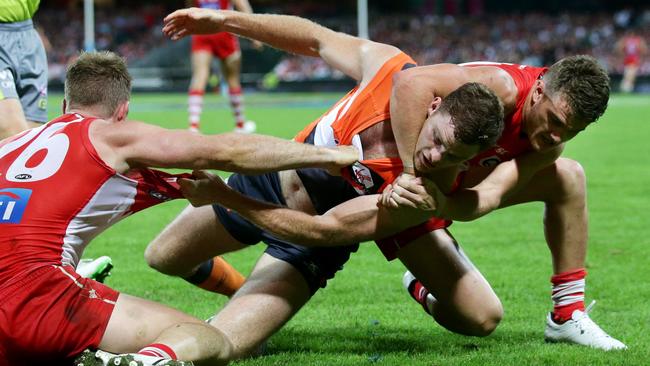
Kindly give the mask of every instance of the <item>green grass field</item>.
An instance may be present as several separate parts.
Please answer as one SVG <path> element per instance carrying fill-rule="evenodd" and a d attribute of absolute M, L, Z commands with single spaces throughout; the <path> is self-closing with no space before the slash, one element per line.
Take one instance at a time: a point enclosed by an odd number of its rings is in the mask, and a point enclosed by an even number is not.
<path fill-rule="evenodd" d="M 364 244 L 339 274 L 280 332 L 270 340 L 266 356 L 236 363 L 240 365 L 599 365 L 646 365 L 650 363 L 649 307 L 650 291 L 648 216 L 650 171 L 648 167 L 650 128 L 650 96 L 614 96 L 604 117 L 568 145 L 565 155 L 581 162 L 587 172 L 590 216 L 590 234 L 586 301 L 599 300 L 592 316 L 603 328 L 628 345 L 629 351 L 607 353 L 575 346 L 546 344 L 543 339 L 545 313 L 551 309 L 549 277 L 551 273 L 550 257 L 542 233 L 542 204 L 531 204 L 496 212 L 475 222 L 454 224 L 452 230 L 466 252 L 492 285 L 504 304 L 505 316 L 496 333 L 486 338 L 470 338 L 455 335 L 436 325 L 406 293 L 401 286 L 402 265 L 398 262 L 386 262 L 373 243 Z M 210 316 L 224 304 L 225 298 L 198 290 L 178 279 L 163 276 L 147 268 L 142 256 L 146 245 L 184 206 L 184 202 L 170 202 L 127 219 L 96 239 L 85 256 L 111 255 L 116 267 L 106 283 L 121 291 L 165 303 L 202 318 Z M 246 106 L 248 118 L 258 122 L 258 132 L 289 138 L 321 113 L 338 98 L 337 94 L 290 95 L 249 95 Z M 131 104 L 131 117 L 173 128 L 186 128 L 185 95 L 135 95 Z M 207 99 L 203 122 L 206 133 L 223 132 L 232 129 L 232 118 L 224 100 L 213 96 Z M 226 257 L 244 273 L 248 272 L 263 249 L 262 244 Z M 49 111 L 58 111 L 61 97 L 52 96 Z"/>

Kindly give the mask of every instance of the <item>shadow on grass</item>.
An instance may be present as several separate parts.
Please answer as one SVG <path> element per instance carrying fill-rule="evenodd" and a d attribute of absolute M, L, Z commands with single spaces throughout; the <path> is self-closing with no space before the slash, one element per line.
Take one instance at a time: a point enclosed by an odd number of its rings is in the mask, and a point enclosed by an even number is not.
<path fill-rule="evenodd" d="M 388 327 L 372 322 L 365 326 L 353 326 L 312 329 L 296 328 L 285 329 L 270 339 L 266 349 L 265 355 L 274 355 L 284 353 L 314 353 L 360 355 L 378 355 L 383 356 L 425 353 L 431 353 L 451 357 L 479 351 L 489 350 L 493 348 L 503 349 L 512 347 L 519 348 L 528 344 L 537 346 L 544 343 L 539 332 L 527 331 L 508 331 L 508 333 L 497 333 L 485 338 L 463 336 L 452 333 L 440 328 L 433 329 L 427 332 L 411 327 Z"/>

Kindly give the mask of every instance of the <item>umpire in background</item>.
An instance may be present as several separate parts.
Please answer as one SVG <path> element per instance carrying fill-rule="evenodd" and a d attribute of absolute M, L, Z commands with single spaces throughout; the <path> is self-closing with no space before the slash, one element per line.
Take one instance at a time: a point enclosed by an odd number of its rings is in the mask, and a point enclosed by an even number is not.
<path fill-rule="evenodd" d="M 41 0 L 0 0 L 0 140 L 47 121 L 47 66 L 46 55 L 42 40 L 33 25 L 32 18 L 39 6 Z"/>

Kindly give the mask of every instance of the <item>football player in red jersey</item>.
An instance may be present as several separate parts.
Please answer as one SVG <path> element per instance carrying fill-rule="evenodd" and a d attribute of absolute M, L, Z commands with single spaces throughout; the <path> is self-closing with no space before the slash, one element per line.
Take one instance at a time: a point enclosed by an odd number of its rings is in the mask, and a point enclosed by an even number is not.
<path fill-rule="evenodd" d="M 244 110 L 244 101 L 240 78 L 241 66 L 241 53 L 238 40 L 235 35 L 225 32 L 215 34 L 205 35 L 193 35 L 191 42 L 191 55 L 192 75 L 188 99 L 189 125 L 190 131 L 198 132 L 200 128 L 200 121 L 203 107 L 205 90 L 210 75 L 213 56 L 220 60 L 220 69 L 227 84 L 230 103 L 235 120 L 235 132 L 252 133 L 256 128 L 255 122 L 246 120 Z M 248 0 L 194 0 L 187 2 L 199 8 L 210 9 L 233 9 L 246 13 L 252 13 L 253 11 Z M 263 45 L 258 41 L 253 41 L 253 47 L 259 50 Z"/>
<path fill-rule="evenodd" d="M 623 56 L 624 73 L 620 88 L 623 92 L 628 93 L 633 92 L 637 75 L 637 73 L 642 61 L 642 57 L 647 53 L 647 45 L 644 39 L 631 28 L 625 34 L 618 42 L 616 46 L 617 51 Z"/>
<path fill-rule="evenodd" d="M 590 319 L 584 306 L 585 264 L 587 221 L 584 172 L 576 161 L 559 157 L 565 143 L 604 113 L 609 96 L 609 77 L 592 57 L 576 56 L 562 59 L 548 69 L 506 64 L 437 65 L 407 69 L 395 75 L 390 104 L 391 127 L 405 171 L 394 186 L 387 186 L 380 201 L 387 207 L 419 211 L 449 219 L 471 220 L 499 208 L 530 201 L 543 201 L 546 206 L 545 229 L 553 260 L 553 312 L 548 315 L 545 336 L 548 341 L 565 341 L 607 350 L 625 348 L 624 344 L 610 337 Z M 492 333 L 502 317 L 502 306 L 488 283 L 462 252 L 449 232 L 439 227 L 429 227 L 425 224 L 379 241 L 380 246 L 388 257 L 398 257 L 412 272 L 405 273 L 406 285 L 414 296 L 437 321 L 449 329 L 464 334 L 483 336 Z M 198 204 L 216 200 L 240 213 L 255 224 L 285 240 L 313 245 L 341 245 L 372 238 L 376 239 L 399 231 L 398 214 L 375 207 L 376 197 L 359 197 L 314 216 L 267 205 L 235 195 L 225 195 L 218 198 L 206 188 L 212 180 L 207 178 L 197 185 L 188 185 L 188 190 Z M 432 129 L 425 121 L 426 110 L 460 86 L 472 81 L 485 83 L 499 97 L 506 111 L 506 128 L 501 138 L 493 148 L 470 160 L 464 167 L 460 164 L 441 166 L 427 192 L 422 186 L 423 181 L 411 175 L 419 170 L 435 168 L 444 155 L 425 138 Z M 343 46 L 353 42 L 346 36 L 335 37 L 329 30 L 301 23 L 301 33 L 290 37 L 283 28 L 269 19 L 240 16 L 225 12 L 202 12 L 182 10 L 168 17 L 165 31 L 174 39 L 190 34 L 226 30 L 257 39 L 293 52 L 321 56 L 334 66 L 344 70 L 364 69 L 365 63 L 350 63 L 335 57 L 341 50 L 356 54 Z M 262 291 L 263 279 L 256 278 L 256 282 L 242 288 L 244 293 L 232 303 L 246 304 L 250 313 L 255 312 L 251 289 Z M 291 311 L 281 313 L 285 319 L 307 301 L 291 293 L 283 295 Z M 277 277 L 295 285 L 299 276 L 290 267 L 277 265 Z M 355 46 L 362 54 L 371 48 L 359 40 Z M 272 263 L 267 258 L 259 264 L 269 273 Z M 222 312 L 224 318 L 237 312 L 228 305 Z M 446 133 L 439 134 L 433 145 L 444 144 Z M 212 187 L 220 192 L 228 191 L 218 182 L 212 181 Z M 180 217 L 171 227 L 177 227 L 193 215 L 187 213 L 187 218 Z M 160 238 L 175 243 L 175 237 Z M 256 33 L 261 26 L 265 33 Z"/>
<path fill-rule="evenodd" d="M 148 365 L 183 364 L 165 360 L 178 358 L 204 364 L 220 364 L 230 357 L 232 347 L 219 331 L 197 319 L 166 306 L 118 292 L 96 281 L 80 277 L 74 269 L 85 248 L 94 237 L 119 220 L 143 209 L 176 198 L 182 198 L 174 176 L 146 167 L 210 168 L 253 173 L 315 165 L 334 169 L 351 164 L 358 158 L 358 152 L 350 147 L 331 149 L 306 145 L 270 137 L 234 133 L 210 136 L 197 135 L 186 131 L 174 131 L 127 119 L 131 80 L 123 59 L 113 53 L 83 53 L 68 69 L 65 86 L 64 114 L 42 126 L 0 141 L 0 286 L 0 365 L 29 365 L 70 359 L 89 347 L 117 353 L 141 352 L 126 356 L 100 356 L 111 360 L 111 364 L 136 359 Z"/>

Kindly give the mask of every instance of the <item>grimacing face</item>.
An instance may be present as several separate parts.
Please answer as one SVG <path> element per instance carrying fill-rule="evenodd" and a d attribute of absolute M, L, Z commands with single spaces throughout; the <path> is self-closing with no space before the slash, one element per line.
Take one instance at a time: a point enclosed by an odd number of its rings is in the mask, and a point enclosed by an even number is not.
<path fill-rule="evenodd" d="M 523 124 L 523 131 L 528 137 L 534 150 L 537 151 L 544 151 L 555 147 L 571 139 L 588 126 L 588 123 L 573 118 L 571 108 L 562 93 L 555 93 L 555 95 L 550 95 L 544 91 L 543 82 L 537 81 L 543 86 L 534 88 L 532 98 L 532 102 L 528 109 L 524 111 Z"/>
<path fill-rule="evenodd" d="M 440 169 L 452 167 L 472 158 L 479 153 L 480 149 L 478 145 L 467 145 L 455 139 L 454 134 L 455 127 L 451 120 L 449 114 L 441 112 L 436 108 L 426 120 L 418 138 L 414 158 L 414 166 L 416 171 L 420 173 L 429 173 Z"/>

